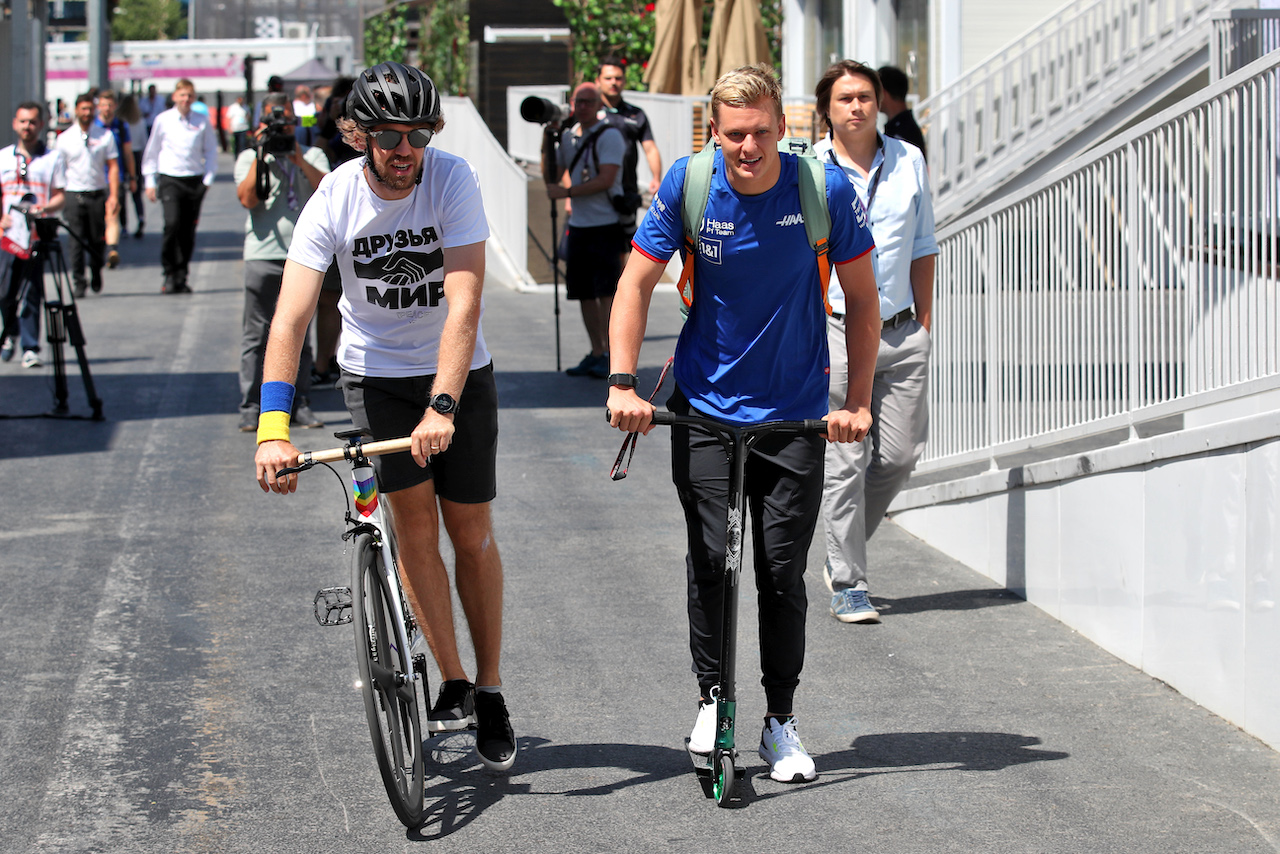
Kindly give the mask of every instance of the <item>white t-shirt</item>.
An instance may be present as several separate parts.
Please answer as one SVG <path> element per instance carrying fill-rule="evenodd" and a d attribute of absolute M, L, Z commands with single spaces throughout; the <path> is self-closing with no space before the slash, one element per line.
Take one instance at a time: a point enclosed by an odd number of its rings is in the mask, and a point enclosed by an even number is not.
<path fill-rule="evenodd" d="M 398 377 L 434 375 L 438 368 L 439 342 L 449 308 L 443 291 L 444 274 L 443 249 L 483 242 L 489 235 L 478 179 L 472 166 L 460 157 L 435 149 L 425 149 L 422 183 L 407 198 L 391 201 L 376 196 L 363 173 L 364 158 L 347 161 L 328 175 L 304 208 L 295 227 L 288 258 L 311 269 L 324 272 L 335 255 L 344 288 L 339 307 L 344 321 L 337 356 L 341 368 L 361 376 Z M 471 369 L 481 368 L 492 361 L 479 328 Z"/>
<path fill-rule="evenodd" d="M 59 134 L 56 141 L 56 148 L 63 153 L 66 161 L 66 191 L 71 192 L 84 192 L 108 189 L 106 166 L 108 161 L 118 159 L 119 155 L 114 136 L 111 130 L 92 122 L 86 132 L 76 124 Z"/>
<path fill-rule="evenodd" d="M 226 110 L 227 130 L 233 133 L 247 131 L 249 128 L 249 118 L 248 111 L 243 105 L 238 102 L 233 102 Z"/>
<path fill-rule="evenodd" d="M 48 204 L 52 189 L 64 188 L 66 183 L 64 155 L 56 149 L 46 149 L 42 155 L 26 162 L 24 179 L 15 144 L 0 149 L 0 185 L 5 211 L 10 217 L 10 227 L 4 231 L 4 237 L 19 249 L 24 251 L 30 248 L 31 236 L 25 216 L 19 212 L 10 210 L 11 205 L 19 204 L 26 195 L 35 195 L 35 203 L 41 206 Z"/>

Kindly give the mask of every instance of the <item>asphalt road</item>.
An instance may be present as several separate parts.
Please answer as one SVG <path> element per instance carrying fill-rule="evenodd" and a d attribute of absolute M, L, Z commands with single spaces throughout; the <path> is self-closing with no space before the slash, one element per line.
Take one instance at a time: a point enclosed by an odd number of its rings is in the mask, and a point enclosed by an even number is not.
<path fill-rule="evenodd" d="M 873 599 L 885 609 L 882 626 L 844 626 L 827 617 L 819 551 L 811 552 L 808 662 L 797 700 L 801 732 L 821 771 L 811 785 L 777 785 L 754 754 L 755 727 L 762 713 L 751 575 L 744 574 L 739 734 L 748 775 L 733 809 L 720 809 L 703 797 L 682 744 L 696 712 L 684 622 L 683 537 L 662 430 L 641 440 L 629 478 L 614 484 L 606 475 L 622 437 L 603 425 L 604 383 L 556 372 L 552 296 L 488 288 L 485 322 L 502 400 L 496 532 L 507 570 L 504 678 L 521 752 L 511 773 L 488 773 L 475 759 L 466 733 L 434 741 L 424 827 L 407 833 L 389 809 L 374 765 L 355 677 L 350 630 L 317 626 L 310 601 L 317 587 L 346 583 L 341 486 L 322 470 L 307 474 L 297 496 L 264 496 L 252 482 L 253 437 L 236 432 L 242 214 L 234 201 L 229 159 L 207 200 L 189 297 L 159 295 L 159 207 L 149 208 L 148 236 L 124 245 L 125 264 L 79 305 L 106 422 L 13 417 L 46 411 L 52 403 L 51 371 L 0 363 L 0 580 L 2 587 L 0 706 L 0 850 L 8 852 L 703 851 L 1263 852 L 1280 850 L 1280 755 L 888 523 L 872 543 Z M 680 328 L 673 294 L 656 298 L 641 378 L 651 385 Z M 324 448 L 347 422 L 338 395 L 329 389 L 312 401 L 330 428 L 296 433 L 300 445 Z M 586 347 L 576 306 L 563 304 L 564 365 L 575 364 Z M 70 409 L 87 413 L 82 383 L 72 367 Z"/>

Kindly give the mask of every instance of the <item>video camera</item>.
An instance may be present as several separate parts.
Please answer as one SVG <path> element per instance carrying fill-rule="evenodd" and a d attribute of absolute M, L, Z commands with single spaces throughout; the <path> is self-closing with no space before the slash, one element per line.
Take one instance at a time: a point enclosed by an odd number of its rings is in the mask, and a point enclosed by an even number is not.
<path fill-rule="evenodd" d="M 525 121 L 542 124 L 557 123 L 563 124 L 569 117 L 572 111 L 568 104 L 558 104 L 547 99 L 536 96 L 529 96 L 521 103 L 520 112 L 521 116 Z"/>
<path fill-rule="evenodd" d="M 284 114 L 284 108 L 280 106 L 274 106 L 261 118 L 264 125 L 258 139 L 260 154 L 272 154 L 277 155 L 290 153 L 295 149 L 296 141 L 294 136 L 290 129 L 297 124 L 296 118 L 286 118 Z"/>
<path fill-rule="evenodd" d="M 9 209 L 22 214 L 25 218 L 29 227 L 33 228 L 38 239 L 44 241 L 51 241 L 56 239 L 56 231 L 61 221 L 56 217 L 42 216 L 37 211 L 37 200 L 34 194 L 28 193 L 23 195 L 18 202 L 10 204 Z"/>

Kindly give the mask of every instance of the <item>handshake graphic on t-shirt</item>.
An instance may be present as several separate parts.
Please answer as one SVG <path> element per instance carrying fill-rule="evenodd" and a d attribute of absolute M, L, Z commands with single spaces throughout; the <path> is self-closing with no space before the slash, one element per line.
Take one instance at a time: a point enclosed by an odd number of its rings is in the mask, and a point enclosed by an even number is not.
<path fill-rule="evenodd" d="M 439 249 L 429 253 L 400 251 L 366 262 L 353 261 L 355 276 L 364 279 L 374 279 L 393 286 L 404 287 L 410 286 L 422 281 L 431 273 L 443 267 L 443 251 Z"/>

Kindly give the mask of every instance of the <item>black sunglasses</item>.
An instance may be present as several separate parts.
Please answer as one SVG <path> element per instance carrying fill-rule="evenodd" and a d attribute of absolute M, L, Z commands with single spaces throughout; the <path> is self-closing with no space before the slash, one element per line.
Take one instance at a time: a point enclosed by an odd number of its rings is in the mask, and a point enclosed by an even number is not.
<path fill-rule="evenodd" d="M 420 128 L 416 128 L 407 132 L 392 130 L 385 130 L 374 132 L 371 135 L 377 146 L 384 151 L 393 150 L 399 146 L 401 139 L 407 136 L 410 146 L 416 149 L 422 149 L 428 145 L 434 134 L 432 130 Z"/>

